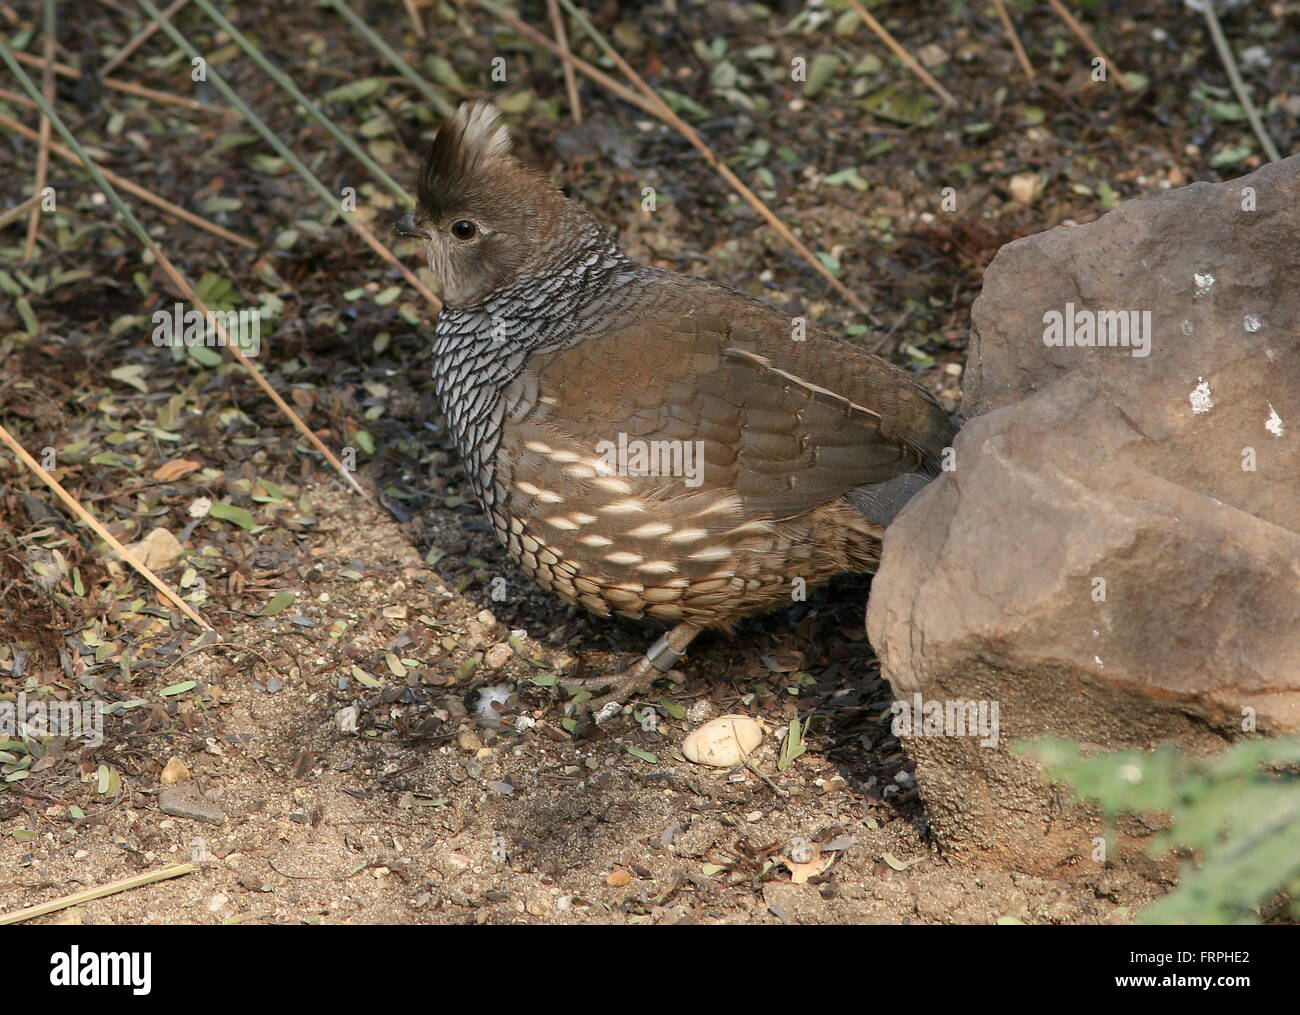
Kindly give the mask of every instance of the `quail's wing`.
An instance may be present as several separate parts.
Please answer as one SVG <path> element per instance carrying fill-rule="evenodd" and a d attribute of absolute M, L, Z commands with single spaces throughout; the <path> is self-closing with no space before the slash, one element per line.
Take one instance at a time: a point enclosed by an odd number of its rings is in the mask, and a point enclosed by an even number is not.
<path fill-rule="evenodd" d="M 848 494 L 868 518 L 874 510 L 883 525 L 934 469 L 935 458 L 951 437 L 951 426 L 942 408 L 901 370 L 855 347 L 812 333 L 804 334 L 783 314 L 724 287 L 684 279 L 665 286 L 623 324 L 547 357 L 536 372 L 541 397 L 525 428 L 539 447 L 559 436 L 568 449 L 586 449 L 633 481 L 639 498 L 736 498 L 743 519 L 792 517 Z M 647 465 L 659 475 L 639 475 Z"/>

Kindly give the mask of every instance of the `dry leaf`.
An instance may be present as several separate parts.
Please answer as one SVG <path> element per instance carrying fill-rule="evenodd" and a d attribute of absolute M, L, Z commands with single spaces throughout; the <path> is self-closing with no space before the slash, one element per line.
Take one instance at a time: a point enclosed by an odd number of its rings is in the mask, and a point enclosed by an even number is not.
<path fill-rule="evenodd" d="M 783 856 L 780 861 L 791 871 L 791 883 L 796 884 L 806 884 L 810 878 L 818 876 L 828 869 L 834 861 L 834 855 L 822 854 L 810 863 L 797 863 Z"/>
<path fill-rule="evenodd" d="M 151 531 L 145 538 L 126 547 L 144 566 L 156 572 L 161 572 L 171 567 L 184 551 L 178 540 L 166 529 L 159 527 Z"/>
<path fill-rule="evenodd" d="M 200 468 L 202 463 L 184 458 L 177 458 L 164 463 L 153 472 L 153 478 L 167 482 L 178 479 Z"/>

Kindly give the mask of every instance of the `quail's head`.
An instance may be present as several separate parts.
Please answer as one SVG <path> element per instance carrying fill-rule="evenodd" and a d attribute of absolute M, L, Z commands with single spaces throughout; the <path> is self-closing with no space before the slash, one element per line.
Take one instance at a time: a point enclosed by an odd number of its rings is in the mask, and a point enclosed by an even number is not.
<path fill-rule="evenodd" d="M 423 240 L 431 270 L 441 285 L 444 302 L 453 307 L 472 307 L 525 274 L 540 274 L 570 247 L 576 235 L 587 233 L 594 220 L 555 189 L 543 175 L 521 163 L 511 152 L 511 137 L 495 106 L 484 102 L 465 103 L 439 129 L 421 173 L 417 188 L 418 207 L 400 218 L 395 231 Z"/>

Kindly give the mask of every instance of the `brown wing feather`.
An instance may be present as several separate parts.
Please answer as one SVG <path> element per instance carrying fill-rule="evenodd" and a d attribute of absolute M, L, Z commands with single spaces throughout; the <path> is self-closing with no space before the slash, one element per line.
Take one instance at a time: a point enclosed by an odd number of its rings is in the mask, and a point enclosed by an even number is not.
<path fill-rule="evenodd" d="M 742 499 L 744 519 L 792 517 L 842 496 L 857 487 L 882 483 L 902 474 L 923 471 L 951 436 L 944 411 L 901 370 L 853 346 L 813 333 L 795 342 L 789 318 L 724 286 L 668 275 L 649 301 L 628 314 L 628 325 L 549 356 L 537 379 L 550 398 L 536 407 L 530 421 L 562 433 L 577 446 L 594 449 L 599 442 L 619 439 L 702 441 L 704 463 L 702 488 L 689 489 L 678 476 L 637 483 L 638 495 L 661 499 L 708 491 L 733 491 Z"/>

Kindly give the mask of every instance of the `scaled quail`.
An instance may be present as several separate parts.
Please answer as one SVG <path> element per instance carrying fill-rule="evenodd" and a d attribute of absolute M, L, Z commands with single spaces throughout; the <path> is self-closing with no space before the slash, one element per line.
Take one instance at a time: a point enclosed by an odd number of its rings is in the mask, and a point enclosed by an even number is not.
<path fill-rule="evenodd" d="M 471 483 L 508 552 L 544 587 L 596 614 L 659 619 L 672 625 L 631 668 L 588 681 L 613 690 L 612 699 L 645 689 L 679 660 L 694 636 L 791 603 L 795 589 L 812 587 L 842 572 L 875 570 L 883 531 L 911 495 L 939 472 L 939 456 L 954 434 L 948 417 L 937 401 L 896 367 L 724 285 L 636 263 L 620 249 L 603 224 L 511 154 L 510 135 L 492 104 L 466 103 L 439 129 L 418 183 L 418 207 L 397 223 L 397 233 L 421 239 L 445 300 L 435 329 L 435 387 Z"/>

